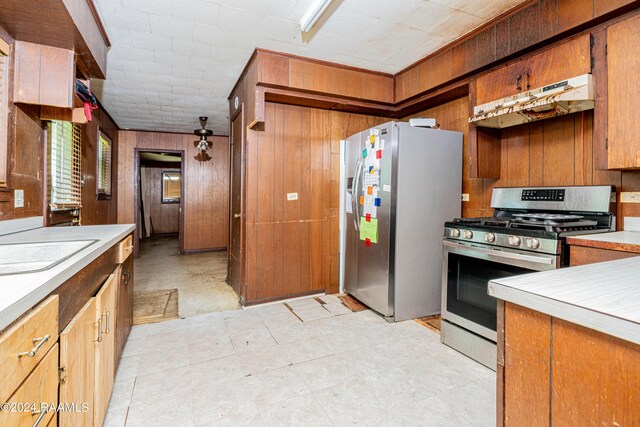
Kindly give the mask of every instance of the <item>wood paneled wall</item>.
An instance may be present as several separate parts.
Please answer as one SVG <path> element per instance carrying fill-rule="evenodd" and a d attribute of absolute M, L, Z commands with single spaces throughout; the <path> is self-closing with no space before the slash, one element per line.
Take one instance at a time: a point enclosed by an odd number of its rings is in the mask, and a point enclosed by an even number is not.
<path fill-rule="evenodd" d="M 468 217 L 493 215 L 490 206 L 492 188 L 497 187 L 576 185 L 615 185 L 618 191 L 640 191 L 640 171 L 605 171 L 595 169 L 593 149 L 593 110 L 584 113 L 584 145 L 582 141 L 582 112 L 504 129 L 501 145 L 501 176 L 499 180 L 469 178 L 468 113 L 468 98 L 461 98 L 449 103 L 421 112 L 415 116 L 435 117 L 443 129 L 459 131 L 464 133 L 463 193 L 467 193 L 471 196 L 469 202 L 463 202 L 463 216 Z M 619 209 L 618 218 L 626 216 L 640 216 L 640 205 L 624 203 Z M 623 229 L 623 222 L 618 219 L 618 229 Z"/>
<path fill-rule="evenodd" d="M 82 203 L 81 216 L 83 225 L 117 224 L 118 168 L 118 127 L 108 114 L 101 108 L 93 112 L 93 121 L 82 126 L 82 173 L 84 184 L 82 191 Z M 112 193 L 111 198 L 98 200 L 96 179 L 97 173 L 98 131 L 101 131 L 112 140 Z"/>
<path fill-rule="evenodd" d="M 11 127 L 9 131 L 7 179 L 7 190 L 0 193 L 0 220 L 24 218 L 43 215 L 43 198 L 45 193 L 43 187 L 43 160 L 46 144 L 43 140 L 42 122 L 37 117 L 38 109 L 27 106 L 15 106 L 10 109 L 10 119 Z M 13 190 L 20 189 L 24 190 L 24 208 L 14 208 Z"/>
<path fill-rule="evenodd" d="M 184 251 L 191 251 L 226 248 L 228 243 L 229 223 L 228 217 L 229 185 L 229 143 L 227 137 L 211 137 L 212 148 L 208 153 L 211 159 L 203 162 L 195 158 L 194 135 L 165 133 L 130 131 L 120 131 L 118 137 L 119 146 L 118 167 L 118 223 L 134 223 L 134 206 L 135 148 L 154 150 L 184 150 L 185 154 L 183 175 L 184 183 Z"/>
<path fill-rule="evenodd" d="M 150 215 L 154 234 L 179 233 L 180 203 L 161 203 L 162 193 L 162 174 L 163 168 L 159 167 L 142 167 L 141 171 L 144 175 L 146 181 L 143 189 L 145 202 L 145 215 Z"/>
<path fill-rule="evenodd" d="M 264 132 L 249 131 L 247 144 L 246 183 L 246 301 L 250 303 L 318 291 L 338 292 L 339 208 L 339 141 L 353 134 L 386 121 L 384 118 L 271 103 L 266 103 Z M 287 193 L 298 193 L 298 200 L 287 202 Z"/>

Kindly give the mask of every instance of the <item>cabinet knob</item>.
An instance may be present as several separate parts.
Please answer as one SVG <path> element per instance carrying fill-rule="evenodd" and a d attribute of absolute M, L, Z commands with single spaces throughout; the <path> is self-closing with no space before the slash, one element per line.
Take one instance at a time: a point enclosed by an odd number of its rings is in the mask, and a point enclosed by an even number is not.
<path fill-rule="evenodd" d="M 234 218 L 240 218 L 241 216 L 241 214 L 239 213 L 235 213 L 234 216 Z"/>
<path fill-rule="evenodd" d="M 522 78 L 522 75 L 520 75 L 516 78 L 515 87 L 518 90 L 522 90 L 522 87 L 520 86 L 520 82 Z"/>

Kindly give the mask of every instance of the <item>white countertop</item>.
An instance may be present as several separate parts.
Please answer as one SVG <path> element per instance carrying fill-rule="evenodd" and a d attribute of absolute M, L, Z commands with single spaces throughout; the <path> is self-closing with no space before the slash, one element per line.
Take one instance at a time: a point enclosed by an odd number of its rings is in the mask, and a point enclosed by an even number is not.
<path fill-rule="evenodd" d="M 79 227 L 43 227 L 26 231 L 0 236 L 0 244 L 67 241 L 78 240 L 97 240 L 97 241 L 59 264 L 47 270 L 33 273 L 0 276 L 0 331 L 5 328 L 71 277 L 88 265 L 125 237 L 135 229 L 135 224 L 120 224 L 116 225 L 83 226 Z"/>
<path fill-rule="evenodd" d="M 488 293 L 497 298 L 629 341 L 640 344 L 640 256 L 613 261 L 566 268 L 494 280 L 489 283 Z"/>

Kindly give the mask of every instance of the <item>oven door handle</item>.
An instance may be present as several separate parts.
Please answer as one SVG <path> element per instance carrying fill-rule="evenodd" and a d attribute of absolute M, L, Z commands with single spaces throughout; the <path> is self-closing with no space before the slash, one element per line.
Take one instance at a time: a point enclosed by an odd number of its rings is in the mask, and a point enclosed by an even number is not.
<path fill-rule="evenodd" d="M 443 241 L 443 245 L 457 250 L 453 252 L 464 252 L 469 255 L 473 256 L 473 254 L 481 253 L 491 257 L 517 261 L 521 261 L 550 266 L 554 265 L 554 258 L 541 257 L 510 252 L 480 248 L 475 246 L 471 247 L 448 241 Z"/>

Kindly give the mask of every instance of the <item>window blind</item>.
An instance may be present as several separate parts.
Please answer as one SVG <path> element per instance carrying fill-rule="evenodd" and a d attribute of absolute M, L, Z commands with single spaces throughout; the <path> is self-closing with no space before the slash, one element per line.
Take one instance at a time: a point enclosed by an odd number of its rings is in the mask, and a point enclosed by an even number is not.
<path fill-rule="evenodd" d="M 81 208 L 81 135 L 79 126 L 70 122 L 56 121 L 50 121 L 48 127 L 49 140 L 50 170 L 49 178 L 50 200 L 50 208 L 55 209 Z"/>
<path fill-rule="evenodd" d="M 112 169 L 112 144 L 111 140 L 100 132 L 99 133 L 99 143 L 97 173 L 97 191 L 99 195 L 111 196 L 111 187 L 112 177 L 111 173 Z"/>

